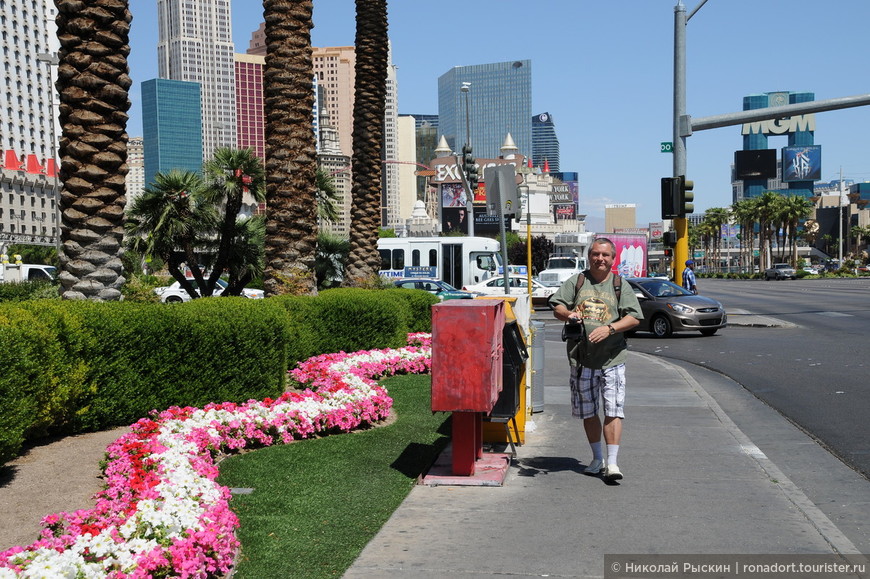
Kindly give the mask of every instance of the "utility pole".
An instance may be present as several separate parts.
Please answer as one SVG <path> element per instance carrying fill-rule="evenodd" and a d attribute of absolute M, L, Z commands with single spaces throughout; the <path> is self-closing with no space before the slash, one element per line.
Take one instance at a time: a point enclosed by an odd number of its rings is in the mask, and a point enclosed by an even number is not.
<path fill-rule="evenodd" d="M 673 177 L 685 176 L 687 163 L 686 156 L 686 131 L 682 130 L 686 117 L 686 27 L 688 19 L 686 15 L 685 7 L 680 0 L 674 8 L 674 66 L 673 117 Z M 684 216 L 678 216 L 672 221 L 677 238 L 673 253 L 674 264 L 673 269 L 674 283 L 681 284 L 682 275 L 688 255 L 688 219 Z"/>

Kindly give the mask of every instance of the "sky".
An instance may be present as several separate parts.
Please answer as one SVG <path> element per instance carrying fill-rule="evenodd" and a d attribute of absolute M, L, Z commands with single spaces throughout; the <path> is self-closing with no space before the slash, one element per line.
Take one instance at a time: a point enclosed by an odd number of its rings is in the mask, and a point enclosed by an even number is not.
<path fill-rule="evenodd" d="M 590 2 L 586 0 L 436 0 L 390 0 L 387 5 L 393 61 L 398 67 L 399 114 L 437 114 L 437 78 L 453 67 L 525 59 L 532 60 L 532 113 L 549 112 L 555 123 L 561 151 L 561 170 L 579 173 L 580 214 L 603 218 L 605 204 L 636 203 L 638 226 L 660 220 L 660 178 L 672 175 L 672 155 L 661 151 L 661 143 L 673 141 L 673 70 L 674 0 L 631 0 Z M 741 111 L 745 95 L 777 91 L 814 92 L 816 101 L 870 93 L 870 46 L 864 39 L 870 18 L 870 2 L 861 0 L 707 0 L 687 23 L 687 113 L 696 118 Z M 850 179 L 870 182 L 870 106 L 816 113 L 815 144 L 822 146 L 822 180 Z M 731 205 L 730 167 L 736 150 L 743 148 L 739 125 L 696 132 L 687 139 L 687 178 L 694 180 L 695 212 Z M 140 83 L 157 77 L 156 52 L 157 35 L 156 0 L 130 0 L 132 14 L 130 72 L 134 82 L 128 134 L 141 136 Z M 355 37 L 354 0 L 314 0 L 313 46 L 352 46 Z M 233 0 L 233 36 L 236 52 L 246 52 L 251 35 L 263 20 L 260 0 Z M 778 149 L 787 145 L 787 136 L 770 137 L 768 147 Z M 687 15 L 703 0 L 686 0 Z"/>

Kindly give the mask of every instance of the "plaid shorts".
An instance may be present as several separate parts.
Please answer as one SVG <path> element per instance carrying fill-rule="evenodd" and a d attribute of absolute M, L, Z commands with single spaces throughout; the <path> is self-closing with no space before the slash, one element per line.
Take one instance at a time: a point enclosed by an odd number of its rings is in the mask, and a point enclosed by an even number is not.
<path fill-rule="evenodd" d="M 605 369 L 592 369 L 579 366 L 571 366 L 570 381 L 572 412 L 573 417 L 582 419 L 591 418 L 597 415 L 599 410 L 599 398 L 603 398 L 604 404 L 604 413 L 606 417 L 613 417 L 624 418 L 625 378 L 625 363 Z"/>

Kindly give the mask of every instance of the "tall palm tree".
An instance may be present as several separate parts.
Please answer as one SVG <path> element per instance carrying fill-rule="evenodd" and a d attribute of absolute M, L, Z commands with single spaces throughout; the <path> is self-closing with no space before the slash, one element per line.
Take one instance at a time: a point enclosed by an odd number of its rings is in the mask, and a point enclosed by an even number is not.
<path fill-rule="evenodd" d="M 214 292 L 216 283 L 229 261 L 229 257 L 235 242 L 236 226 L 243 203 L 244 194 L 249 193 L 257 203 L 265 200 L 265 187 L 263 166 L 251 148 L 244 149 L 220 148 L 214 152 L 214 157 L 204 165 L 204 174 L 206 182 L 205 198 L 214 205 L 224 205 L 224 214 L 219 244 L 215 260 L 215 264 L 205 286 L 201 286 L 207 296 Z"/>
<path fill-rule="evenodd" d="M 314 270 L 317 236 L 316 145 L 312 129 L 314 98 L 312 87 L 313 70 L 311 38 L 313 0 L 263 0 L 267 50 L 264 73 L 264 103 L 267 116 L 266 127 L 266 194 L 267 198 L 264 287 L 267 295 L 292 294 L 317 294 Z"/>
<path fill-rule="evenodd" d="M 343 286 L 365 286 L 373 283 L 379 270 L 380 258 L 377 248 L 378 231 L 381 224 L 381 157 L 384 127 L 387 65 L 388 61 L 387 10 L 386 0 L 356 0 L 356 67 L 353 120 L 353 152 L 352 169 L 353 173 L 350 236 L 351 251 L 348 257 Z"/>
<path fill-rule="evenodd" d="M 789 243 L 791 250 L 791 263 L 793 267 L 797 267 L 797 250 L 798 230 L 799 222 L 805 220 L 812 212 L 813 206 L 812 202 L 805 197 L 797 195 L 790 195 L 783 200 L 782 216 L 787 225 L 787 234 Z"/>
<path fill-rule="evenodd" d="M 755 198 L 746 198 L 742 200 L 734 203 L 731 207 L 731 214 L 733 219 L 740 229 L 740 237 L 741 265 L 744 270 L 750 269 L 753 262 L 754 235 L 757 213 L 757 202 Z"/>
<path fill-rule="evenodd" d="M 724 208 L 710 208 L 705 213 L 704 221 L 709 223 L 713 237 L 714 263 L 714 270 L 718 270 L 721 262 L 721 252 L 722 226 L 729 222 L 728 210 Z"/>
<path fill-rule="evenodd" d="M 773 229 L 778 219 L 780 200 L 781 196 L 771 191 L 764 191 L 761 196 L 757 198 L 757 217 L 760 225 L 759 229 L 760 243 L 760 256 L 759 271 L 763 271 L 770 267 L 770 254 L 772 243 Z"/>
<path fill-rule="evenodd" d="M 57 88 L 59 92 L 59 118 L 62 132 L 59 144 L 60 180 L 63 184 L 60 201 L 61 221 L 60 225 L 61 251 L 59 255 L 61 294 L 64 298 L 107 301 L 120 299 L 124 281 L 121 257 L 124 231 L 125 177 L 127 173 L 126 126 L 130 104 L 128 90 L 132 83 L 128 73 L 129 35 L 131 16 L 127 0 L 94 0 L 90 2 L 75 0 L 56 0 L 58 35 L 60 44 Z"/>

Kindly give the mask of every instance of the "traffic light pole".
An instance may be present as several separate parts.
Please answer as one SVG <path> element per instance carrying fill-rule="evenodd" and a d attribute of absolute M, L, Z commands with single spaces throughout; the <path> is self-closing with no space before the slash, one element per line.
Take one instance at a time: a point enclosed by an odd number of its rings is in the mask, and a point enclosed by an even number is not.
<path fill-rule="evenodd" d="M 687 138 L 695 131 L 705 130 L 771 119 L 786 118 L 791 116 L 870 105 L 870 94 L 866 94 L 736 112 L 693 119 L 687 114 L 686 99 L 686 24 L 708 0 L 703 0 L 687 15 L 682 0 L 678 0 L 678 4 L 674 8 L 674 65 L 673 110 L 673 177 L 687 176 L 687 165 L 686 150 Z M 680 284 L 686 260 L 689 259 L 688 234 L 688 220 L 684 217 L 677 217 L 672 220 L 677 237 L 674 249 L 674 281 Z"/>
<path fill-rule="evenodd" d="M 686 118 L 686 26 L 688 19 L 686 15 L 685 6 L 680 1 L 674 8 L 674 76 L 673 109 L 673 177 L 686 175 L 686 133 L 681 125 Z M 674 217 L 673 224 L 677 239 L 673 254 L 673 283 L 681 284 L 685 262 L 688 258 L 688 221 L 686 217 Z"/>

